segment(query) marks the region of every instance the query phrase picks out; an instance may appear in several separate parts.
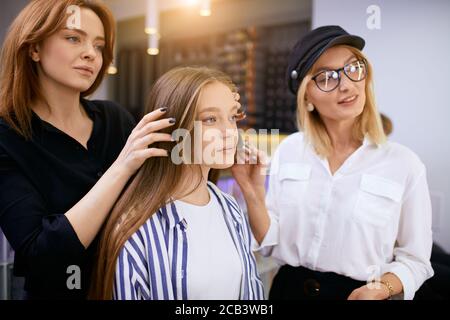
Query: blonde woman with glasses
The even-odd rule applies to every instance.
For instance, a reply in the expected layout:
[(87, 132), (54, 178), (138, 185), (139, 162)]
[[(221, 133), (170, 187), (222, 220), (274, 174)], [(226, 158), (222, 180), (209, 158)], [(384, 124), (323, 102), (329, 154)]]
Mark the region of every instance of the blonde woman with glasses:
[(361, 51), (366, 43), (361, 37), (351, 35), (338, 26), (324, 26), (308, 32), (295, 46), (290, 56), (287, 76), (290, 90), (297, 95), (297, 121), (301, 131), (286, 138), (276, 151), (271, 161), (269, 188), (266, 200), (267, 209), (264, 202), (264, 179), (253, 171), (259, 167), (236, 166), (232, 169), (246, 197), (251, 227), (262, 254), (275, 258), (282, 266), (275, 278), (270, 293), (270, 299), (369, 299), (382, 300), (396, 296), (411, 300), (424, 281), (433, 276), (430, 260), (432, 242), (431, 219), (431, 206), (425, 167), (417, 155), (404, 146), (386, 140), (380, 117), (374, 101), (372, 68), (368, 60)]

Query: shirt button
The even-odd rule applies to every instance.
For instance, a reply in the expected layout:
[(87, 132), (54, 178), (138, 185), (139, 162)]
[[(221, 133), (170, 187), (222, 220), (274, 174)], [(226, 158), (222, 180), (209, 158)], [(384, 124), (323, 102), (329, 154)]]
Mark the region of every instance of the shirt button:
[(98, 177), (101, 177), (103, 174), (100, 170), (97, 174)]

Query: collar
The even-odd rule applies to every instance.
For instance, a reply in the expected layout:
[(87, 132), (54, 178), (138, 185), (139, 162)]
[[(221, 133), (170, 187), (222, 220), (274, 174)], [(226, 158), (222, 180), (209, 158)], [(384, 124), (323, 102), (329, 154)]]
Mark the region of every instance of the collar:
[(94, 111), (96, 113), (101, 113), (101, 111), (99, 107), (98, 108), (98, 103), (95, 103), (95, 101), (88, 100), (83, 98), (80, 98), (80, 102), (84, 107), (86, 111), (89, 115), (93, 115)]
[[(96, 114), (101, 113), (101, 112), (97, 104), (92, 101), (82, 98), (80, 98), (80, 102), (82, 106), (92, 121), (95, 121)], [(43, 120), (32, 110), (31, 109), (32, 115), (32, 125), (34, 128), (39, 127), (37, 128), (45, 129), (49, 131), (59, 132), (60, 130), (56, 128), (52, 125), (44, 120)]]
[(383, 145), (374, 142), (370, 139), (369, 135), (366, 133), (364, 136), (363, 143), (362, 145), (366, 147), (366, 146), (370, 146), (372, 145), (376, 147), (377, 148), (379, 148)]
[[(211, 192), (211, 196), (217, 199), (225, 215), (230, 215), (236, 223), (242, 224), (242, 218), (235, 208), (236, 204), (232, 203), (227, 197), (223, 195), (222, 191), (212, 182), (208, 181), (207, 185)], [(181, 223), (184, 228), (188, 227), (187, 226), (187, 222), (183, 214), (182, 210), (178, 210), (177, 206), (176, 206), (174, 201), (170, 201), (163, 207), (158, 211), (166, 220), (170, 229)]]

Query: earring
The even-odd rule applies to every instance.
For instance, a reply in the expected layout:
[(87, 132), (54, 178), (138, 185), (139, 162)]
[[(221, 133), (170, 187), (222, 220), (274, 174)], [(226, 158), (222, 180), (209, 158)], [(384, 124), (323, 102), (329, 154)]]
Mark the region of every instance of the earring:
[(306, 109), (308, 109), (306, 110), (310, 112), (314, 111), (315, 108), (313, 104), (312, 103), (308, 103)]

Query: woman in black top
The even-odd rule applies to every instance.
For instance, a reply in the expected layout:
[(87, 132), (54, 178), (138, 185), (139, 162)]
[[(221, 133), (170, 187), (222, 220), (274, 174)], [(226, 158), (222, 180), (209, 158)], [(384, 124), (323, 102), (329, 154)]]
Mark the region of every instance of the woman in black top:
[(171, 141), (171, 135), (155, 132), (174, 124), (174, 119), (159, 119), (164, 115), (165, 109), (158, 110), (145, 116), (136, 127), (130, 115), (119, 106), (107, 101), (91, 101), (84, 99), (98, 87), (111, 61), (114, 41), (114, 22), (111, 14), (105, 6), (95, 1), (79, 0), (33, 0), (19, 15), (11, 26), (2, 50), (0, 77), (0, 226), (15, 251), (14, 274), (25, 277), (25, 288), (28, 298), (83, 299), (88, 288), (92, 262), (96, 248), (96, 235), (126, 183), (146, 159), (155, 156), (167, 156), (167, 151), (149, 146), (158, 141)]

